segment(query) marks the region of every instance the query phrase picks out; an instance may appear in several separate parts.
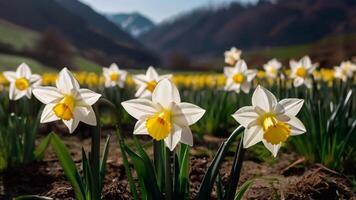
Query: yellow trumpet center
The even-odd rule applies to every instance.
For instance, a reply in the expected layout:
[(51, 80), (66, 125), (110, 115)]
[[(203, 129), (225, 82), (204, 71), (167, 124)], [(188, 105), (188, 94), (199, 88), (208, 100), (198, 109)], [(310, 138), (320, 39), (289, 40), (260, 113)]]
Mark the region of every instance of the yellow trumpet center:
[(271, 114), (267, 114), (261, 118), (261, 124), (263, 128), (264, 134), (263, 136), (266, 141), (274, 145), (276, 145), (286, 141), (290, 135), (291, 132), (290, 127), (287, 123), (280, 121), (276, 119), (275, 115)]
[(146, 89), (150, 91), (152, 93), (157, 85), (157, 82), (154, 80), (147, 82), (146, 85)]
[(30, 85), (29, 81), (26, 79), (22, 77), (23, 78), (18, 78), (15, 82), (15, 86), (18, 90), (22, 91), (27, 89)]
[(306, 77), (307, 73), (307, 71), (304, 67), (300, 66), (302, 67), (298, 67), (296, 71), (296, 75), (300, 77)]
[(157, 113), (153, 116), (149, 118), (146, 122), (146, 127), (148, 132), (150, 136), (156, 140), (161, 140), (167, 137), (171, 131), (172, 129), (171, 116), (171, 112), (168, 110), (164, 110), (162, 111)]
[(240, 73), (236, 73), (232, 78), (235, 83), (240, 84), (244, 82), (246, 78), (244, 74)]
[(57, 104), (53, 107), (53, 112), (54, 110), (55, 115), (61, 119), (65, 120), (69, 120), (73, 118), (73, 114), (75, 105), (75, 100), (72, 96), (68, 95), (67, 95)]
[(120, 74), (116, 72), (112, 72), (111, 74), (110, 72), (110, 80), (115, 82), (119, 80)]
[(276, 68), (272, 67), (271, 66), (268, 70), (270, 74), (276, 75), (278, 72)]

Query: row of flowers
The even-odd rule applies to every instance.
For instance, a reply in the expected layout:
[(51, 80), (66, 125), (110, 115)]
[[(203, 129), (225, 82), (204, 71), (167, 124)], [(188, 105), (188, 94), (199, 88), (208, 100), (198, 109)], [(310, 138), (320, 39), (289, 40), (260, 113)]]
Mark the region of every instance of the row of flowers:
[[(356, 65), (349, 61), (342, 62), (340, 65), (331, 69), (322, 68), (318, 70), (318, 64), (312, 62), (307, 55), (298, 61), (290, 60), (290, 69), (282, 69), (282, 65), (278, 60), (274, 59), (267, 62), (263, 67), (264, 70), (248, 70), (247, 66), (244, 60), (240, 59), (240, 51), (235, 48), (233, 48), (225, 53), (225, 62), (232, 65), (224, 68), (224, 74), (182, 74), (166, 75), (178, 86), (182, 86), (197, 89), (206, 87), (213, 88), (225, 88), (226, 90), (239, 92), (241, 90), (247, 93), (253, 81), (256, 85), (265, 78), (271, 85), (279, 79), (285, 80), (290, 83), (286, 85), (297, 87), (304, 85), (310, 88), (312, 85), (312, 79), (327, 82), (330, 86), (334, 81), (338, 79), (345, 82), (349, 79), (353, 79), (356, 69)], [(151, 89), (156, 84), (160, 77), (152, 66), (148, 68), (146, 74), (134, 75), (130, 75), (127, 71), (119, 69), (116, 64), (112, 64), (109, 68), (103, 68), (103, 75), (101, 76), (95, 73), (81, 72), (73, 73), (80, 84), (93, 88), (101, 86), (110, 87), (117, 85), (122, 88), (126, 85), (129, 87), (137, 85), (142, 95), (148, 95), (145, 93), (153, 91), (144, 92), (143, 86)], [(14, 81), (15, 77), (25, 78), (18, 81), (19, 90), (27, 84), (44, 85), (54, 85), (58, 76), (56, 73), (44, 73), (41, 77), (37, 75), (33, 75), (32, 79), (26, 79), (24, 76), (30, 77), (32, 75), (27, 65), (24, 63), (20, 65), (17, 76), (10, 72), (3, 72), (0, 76), (0, 89)]]

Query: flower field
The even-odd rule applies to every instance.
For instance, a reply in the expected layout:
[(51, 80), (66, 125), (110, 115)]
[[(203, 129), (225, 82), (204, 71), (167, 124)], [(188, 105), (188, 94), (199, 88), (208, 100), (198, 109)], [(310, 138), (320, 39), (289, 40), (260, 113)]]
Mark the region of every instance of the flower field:
[(0, 72), (0, 199), (76, 199), (85, 200), (108, 199), (225, 199), (355, 199), (356, 177), (356, 64), (349, 60), (333, 68), (315, 63), (307, 56), (284, 65), (274, 58), (262, 66), (249, 66), (240, 56), (241, 50), (233, 48), (225, 53), (226, 66), (217, 72), (186, 72), (160, 71), (151, 66), (144, 72), (121, 69), (115, 64), (103, 69), (102, 74), (80, 71), (76, 72), (63, 68), (59, 73), (32, 74), (31, 67), (24, 63), (15, 70)]

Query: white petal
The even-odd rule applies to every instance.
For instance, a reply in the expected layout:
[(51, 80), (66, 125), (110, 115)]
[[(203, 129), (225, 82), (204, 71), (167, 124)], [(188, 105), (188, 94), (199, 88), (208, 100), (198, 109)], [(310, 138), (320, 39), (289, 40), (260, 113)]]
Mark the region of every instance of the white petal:
[(254, 79), (257, 74), (257, 70), (247, 70), (245, 73), (245, 74), (247, 77), (247, 81), (250, 82)]
[(291, 135), (298, 135), (302, 134), (306, 132), (306, 129), (303, 123), (297, 118), (293, 116), (289, 116), (290, 118), (291, 119), (287, 122), (291, 127)]
[(257, 106), (266, 111), (272, 111), (272, 110), (277, 102), (277, 100), (275, 96), (269, 91), (263, 87), (262, 86), (258, 86), (255, 90), (252, 97), (252, 105), (256, 107)]
[(53, 87), (35, 87), (37, 88), (33, 89), (33, 93), (36, 98), (43, 103), (46, 104), (52, 103), (60, 101), (63, 97), (63, 95), (59, 92), (57, 88)]
[(188, 126), (193, 124), (195, 123), (204, 115), (205, 111), (205, 110), (193, 104), (187, 103), (178, 103), (180, 104), (175, 104), (172, 108), (172, 121), (182, 127)]
[(75, 129), (76, 129), (79, 123), (79, 120), (78, 120), (74, 118), (75, 119), (67, 120), (62, 120), (64, 124), (68, 127), (70, 133), (73, 133)]
[(243, 92), (247, 94), (249, 93), (251, 86), (250, 82), (248, 82), (244, 81), (246, 82), (242, 83), (240, 87)]
[(244, 60), (240, 60), (236, 63), (235, 68), (236, 68), (238, 72), (245, 72), (247, 69), (247, 65), (245, 61)]
[(254, 126), (252, 127), (247, 129), (246, 128), (244, 132), (243, 143), (244, 148), (248, 148), (262, 141), (263, 137), (263, 131), (261, 127), (259, 126)]
[(150, 66), (149, 67), (146, 72), (146, 76), (148, 79), (149, 80), (157, 80), (159, 76), (155, 69), (153, 68), (155, 67)]
[(85, 104), (90, 105), (90, 106), (94, 104), (99, 100), (102, 95), (94, 92), (88, 89), (79, 89), (79, 93), (81, 97), (81, 101), (85, 102)]
[(63, 68), (60, 72), (57, 80), (56, 83), (57, 88), (59, 89), (61, 93), (68, 94), (72, 94), (78, 91), (80, 87), (78, 82), (67, 68)]
[(301, 60), (300, 62), (302, 63), (302, 66), (306, 67), (308, 70), (311, 66), (312, 68), (311, 58), (310, 60), (309, 56), (304, 56)]
[(55, 104), (49, 104), (45, 106), (41, 115), (40, 123), (46, 123), (56, 121), (60, 119), (55, 115), (55, 113), (53, 111), (53, 106), (54, 108)]
[(14, 90), (16, 90), (15, 85), (14, 83), (11, 83), (9, 87), (9, 98), (10, 100), (14, 100), (15, 94), (16, 91)]
[(255, 110), (253, 106), (245, 106), (236, 111), (232, 116), (236, 121), (244, 127), (246, 128), (251, 122), (257, 119), (259, 115), (255, 112)]
[(146, 121), (142, 120), (138, 120), (135, 125), (133, 133), (135, 135), (148, 135), (148, 134), (146, 126)]
[(30, 79), (31, 75), (32, 74), (30, 69), (28, 65), (26, 63), (22, 63), (17, 69), (16, 71), (17, 77), (23, 77), (27, 79)]
[(294, 87), (298, 87), (304, 84), (304, 79), (300, 77), (296, 77), (293, 82)]
[(304, 102), (304, 100), (302, 99), (292, 98), (289, 98), (281, 100), (278, 104), (281, 104), (284, 108), (284, 114), (292, 116), (296, 116), (302, 107)]
[(307, 88), (312, 88), (312, 80), (308, 78), (304, 80), (304, 83)]
[(225, 76), (229, 77), (232, 76), (233, 72), (234, 72), (234, 68), (232, 67), (224, 67), (224, 72)]
[(28, 99), (31, 99), (32, 93), (32, 88), (30, 87), (25, 90), (26, 92), (26, 94), (25, 94)]
[(275, 145), (272, 144), (267, 142), (267, 141), (263, 139), (264, 140), (262, 140), (265, 147), (271, 152), (274, 157), (276, 157), (279, 150), (281, 146), (281, 144)]
[(152, 100), (154, 103), (158, 103), (164, 107), (165, 108), (169, 108), (172, 102), (179, 103), (180, 103), (180, 95), (178, 90), (176, 86), (168, 79), (164, 79), (158, 83), (152, 95)]
[(136, 93), (135, 92), (135, 97), (142, 97), (142, 95), (146, 90), (146, 86), (144, 85), (143, 85), (139, 86), (139, 87)]
[(10, 71), (6, 71), (4, 72), (3, 73), (4, 77), (10, 82), (15, 82), (18, 77), (17, 76), (15, 72)]
[(173, 151), (176, 146), (180, 141), (181, 137), (182, 128), (180, 128), (176, 126), (174, 126), (172, 133), (167, 136), (164, 140), (166, 145), (170, 150), (171, 151)]
[(182, 143), (186, 144), (190, 146), (193, 146), (193, 136), (191, 131), (189, 127), (184, 127), (180, 133), (181, 134), (180, 141)]
[(29, 79), (31, 83), (36, 82), (40, 80), (41, 80), (41, 76), (36, 74), (32, 74), (30, 77), (30, 79)]
[(152, 103), (152, 101), (145, 99), (135, 99), (127, 101), (121, 103), (125, 110), (132, 116), (136, 119), (140, 119), (144, 116), (153, 115), (158, 111), (156, 106)]
[(301, 65), (296, 61), (294, 60), (290, 60), (290, 67), (293, 72), (295, 68)]
[(97, 124), (96, 116), (94, 111), (92, 107), (90, 106), (86, 107), (82, 107), (76, 106), (74, 110), (74, 117), (77, 121), (81, 121), (89, 125), (96, 126)]
[(135, 83), (135, 84), (142, 85), (146, 85), (146, 82), (150, 81), (146, 78), (146, 75), (140, 74), (139, 75), (135, 75), (134, 74), (133, 79)]
[(115, 72), (119, 71), (119, 68), (116, 63), (112, 63), (109, 68), (109, 69), (111, 72)]

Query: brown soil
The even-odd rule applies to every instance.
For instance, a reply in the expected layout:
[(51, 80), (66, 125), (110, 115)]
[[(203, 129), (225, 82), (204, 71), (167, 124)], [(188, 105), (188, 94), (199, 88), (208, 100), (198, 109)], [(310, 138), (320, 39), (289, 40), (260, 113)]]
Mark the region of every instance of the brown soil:
[[(271, 156), (271, 162), (262, 162), (251, 157), (248, 153), (243, 166), (239, 185), (243, 184), (248, 179), (257, 178), (245, 195), (245, 199), (321, 199), (325, 200), (340, 199), (356, 199), (356, 195), (352, 191), (351, 183), (344, 176), (326, 168), (320, 165), (315, 165), (304, 168), (298, 162), (304, 161), (293, 154), (281, 153), (275, 161)], [(2, 173), (0, 180), (0, 199), (9, 199), (21, 195), (33, 194), (50, 197), (63, 200), (68, 199), (73, 199), (74, 193), (63, 174), (63, 172), (53, 152), (49, 151), (45, 157), (44, 161), (27, 165), (22, 167), (11, 168)], [(132, 199), (129, 189), (127, 180), (115, 136), (111, 140), (111, 147), (108, 162), (108, 170), (103, 191), (103, 199), (126, 199)], [(190, 183), (191, 199), (194, 199), (211, 158), (211, 150), (205, 146), (195, 146), (191, 152), (192, 154), (190, 162)], [(80, 150), (82, 145), (87, 149), (90, 143), (89, 139), (80, 139), (74, 136), (69, 136), (63, 138), (69, 146), (76, 163), (80, 165)], [(232, 162), (232, 157), (226, 159), (222, 166), (221, 173), (223, 183), (227, 182)], [(215, 199), (215, 190), (212, 195), (212, 199)], [(219, 146), (211, 143), (209, 146)], [(213, 142), (222, 142), (218, 139)]]

